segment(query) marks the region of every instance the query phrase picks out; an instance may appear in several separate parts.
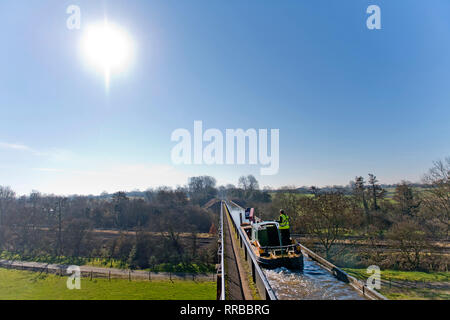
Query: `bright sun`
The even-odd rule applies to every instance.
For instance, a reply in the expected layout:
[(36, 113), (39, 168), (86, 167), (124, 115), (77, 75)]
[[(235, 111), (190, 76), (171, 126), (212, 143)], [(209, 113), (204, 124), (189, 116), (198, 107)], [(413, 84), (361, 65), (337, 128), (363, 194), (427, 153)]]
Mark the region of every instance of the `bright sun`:
[(111, 73), (124, 71), (130, 61), (132, 52), (132, 43), (130, 38), (126, 32), (119, 27), (109, 23), (106, 19), (104, 22), (87, 27), (82, 40), (82, 49), (87, 61), (100, 71), (104, 73), (106, 86), (108, 89)]

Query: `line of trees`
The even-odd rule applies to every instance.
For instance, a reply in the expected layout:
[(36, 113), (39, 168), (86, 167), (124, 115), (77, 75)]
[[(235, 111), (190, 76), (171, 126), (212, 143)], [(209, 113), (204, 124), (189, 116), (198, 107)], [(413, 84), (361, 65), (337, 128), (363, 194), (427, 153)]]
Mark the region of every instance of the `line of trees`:
[(256, 178), (252, 174), (247, 176), (241, 176), (238, 181), (238, 185), (237, 187), (231, 184), (224, 186), (219, 187), (219, 192), (225, 197), (236, 200), (237, 202), (246, 203), (269, 203), (271, 200), (271, 196), (268, 190), (260, 190), (259, 184)]
[[(11, 188), (0, 186), (0, 251), (16, 254), (20, 257), (39, 258), (44, 256), (53, 257), (98, 257), (119, 260), (131, 267), (144, 268), (161, 264), (213, 264), (215, 257), (215, 246), (200, 252), (197, 237), (197, 233), (207, 233), (217, 225), (217, 215), (201, 207), (207, 198), (216, 195), (215, 182), (208, 177), (190, 178), (188, 187), (174, 189), (163, 187), (156, 190), (148, 190), (140, 197), (130, 197), (124, 192), (118, 192), (108, 197), (94, 197), (78, 196), (64, 197), (52, 195), (44, 195), (34, 191), (30, 195), (18, 197)], [(97, 230), (108, 229), (117, 231), (118, 236), (105, 240)], [(126, 235), (129, 230), (134, 230), (134, 236)]]
[[(215, 178), (208, 176), (190, 177), (186, 186), (175, 188), (161, 187), (155, 190), (125, 192), (121, 191), (113, 194), (103, 193), (99, 196), (75, 196), (65, 197), (53, 195), (47, 195), (34, 191), (30, 195), (18, 197), (11, 188), (0, 186), (0, 251), (29, 259), (40, 259), (47, 256), (50, 260), (71, 257), (98, 257), (108, 261), (118, 260), (120, 264), (135, 268), (146, 268), (164, 264), (214, 264), (216, 257), (216, 247), (214, 242), (209, 246), (200, 250), (197, 233), (217, 232), (218, 214), (202, 208), (208, 201), (216, 197), (224, 197), (230, 195), (246, 200), (271, 201), (268, 193), (260, 191), (257, 180), (252, 176), (241, 177), (238, 186), (217, 187)], [(110, 239), (103, 239), (98, 231), (103, 229), (116, 230), (118, 235)], [(134, 236), (128, 234), (132, 229)]]
[[(271, 204), (256, 204), (259, 214), (268, 219), (273, 219), (280, 208), (284, 208), (291, 216), (292, 232), (306, 235), (315, 238), (320, 245), (320, 249), (327, 258), (348, 266), (349, 261), (359, 266), (374, 264), (387, 268), (395, 268), (409, 270), (447, 270), (449, 262), (448, 256), (436, 248), (439, 243), (449, 241), (450, 186), (450, 157), (443, 161), (437, 161), (424, 177), (423, 182), (426, 188), (418, 189), (409, 183), (404, 181), (396, 186), (393, 196), (387, 198), (387, 192), (379, 183), (375, 175), (369, 173), (367, 182), (359, 175), (350, 184), (351, 192), (336, 188), (324, 191), (313, 186), (308, 194), (300, 195), (295, 192), (276, 192)], [(349, 253), (348, 247), (358, 248)]]
[[(197, 233), (216, 232), (218, 214), (202, 208), (213, 198), (229, 198), (244, 206), (255, 207), (258, 215), (264, 219), (276, 218), (280, 208), (285, 209), (291, 217), (292, 232), (306, 235), (317, 240), (325, 256), (330, 260), (347, 262), (356, 259), (345, 255), (349, 246), (342, 246), (342, 240), (352, 244), (363, 241), (366, 245), (360, 246), (356, 255), (358, 263), (413, 270), (440, 270), (448, 268), (448, 257), (433, 250), (433, 241), (449, 241), (450, 187), (450, 157), (443, 161), (437, 161), (425, 176), (421, 188), (407, 182), (396, 185), (393, 195), (389, 196), (374, 174), (369, 174), (367, 181), (359, 175), (346, 187), (319, 188), (313, 187), (301, 195), (297, 189), (290, 187), (279, 190), (261, 189), (255, 177), (251, 175), (240, 177), (237, 185), (217, 186), (214, 178), (209, 176), (191, 177), (186, 186), (173, 189), (164, 187), (154, 190), (115, 193), (111, 195), (105, 193), (98, 197), (82, 196), (63, 197), (32, 192), (29, 196), (18, 197), (9, 187), (0, 187), (0, 250), (31, 256), (43, 256), (102, 257), (109, 260), (116, 259), (136, 268), (146, 268), (166, 263), (170, 264), (215, 263), (216, 248), (214, 243), (207, 251), (199, 250)], [(118, 237), (101, 242), (95, 236), (94, 229), (113, 229), (120, 233)], [(134, 230), (134, 237), (125, 234), (128, 230)], [(181, 237), (182, 233), (191, 235)]]

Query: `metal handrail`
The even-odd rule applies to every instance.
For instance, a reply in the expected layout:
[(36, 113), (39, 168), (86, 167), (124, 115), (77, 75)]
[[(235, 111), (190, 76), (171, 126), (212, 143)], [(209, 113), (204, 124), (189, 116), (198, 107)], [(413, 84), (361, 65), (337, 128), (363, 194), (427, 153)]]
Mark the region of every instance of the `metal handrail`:
[[(274, 292), (265, 275), (261, 269), (256, 259), (256, 257), (248, 242), (246, 241), (241, 241), (245, 246), (247, 252), (247, 256), (249, 256), (251, 260), (252, 264), (252, 268), (256, 279), (256, 274), (260, 278), (263, 285), (265, 289), (267, 295), (265, 296), (270, 300), (278, 300)], [(242, 229), (237, 227), (233, 218), (227, 202), (225, 200), (226, 209), (227, 207), (228, 214), (236, 231), (238, 232), (241, 239), (245, 239)], [(242, 209), (244, 209), (237, 205), (233, 202), (234, 205)]]
[(302, 245), (301, 244), (302, 251), (307, 255), (313, 260), (317, 262), (321, 267), (330, 272), (337, 278), (340, 280), (350, 284), (353, 288), (361, 293), (366, 297), (373, 300), (389, 300), (374, 289), (368, 287), (366, 284), (362, 283), (354, 277), (349, 275), (344, 271), (330, 262), (320, 256), (309, 249)]
[(261, 249), (276, 250), (280, 250), (293, 248), (297, 247), (297, 244), (290, 244), (292, 245), (280, 246), (261, 246)]
[(220, 220), (220, 246), (219, 250), (220, 258), (221, 281), (220, 288), (221, 292), (220, 293), (220, 300), (225, 300), (225, 279), (224, 258), (224, 242), (223, 221), (223, 202), (221, 203)]

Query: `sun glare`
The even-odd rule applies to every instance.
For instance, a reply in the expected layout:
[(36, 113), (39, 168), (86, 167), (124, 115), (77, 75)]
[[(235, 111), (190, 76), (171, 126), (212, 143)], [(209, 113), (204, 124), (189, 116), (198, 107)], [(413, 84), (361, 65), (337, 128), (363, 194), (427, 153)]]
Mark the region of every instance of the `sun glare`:
[(127, 33), (119, 27), (105, 20), (104, 22), (87, 27), (82, 40), (82, 49), (85, 57), (89, 63), (104, 74), (106, 87), (109, 88), (110, 77), (112, 73), (118, 73), (124, 71), (128, 64), (129, 64), (132, 52), (132, 43)]

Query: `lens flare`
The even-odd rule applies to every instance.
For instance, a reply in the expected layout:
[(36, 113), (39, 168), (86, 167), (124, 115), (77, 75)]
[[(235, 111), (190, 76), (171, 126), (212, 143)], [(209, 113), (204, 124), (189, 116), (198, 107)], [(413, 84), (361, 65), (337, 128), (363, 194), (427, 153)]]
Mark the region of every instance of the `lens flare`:
[(86, 29), (82, 39), (82, 51), (88, 63), (104, 74), (106, 87), (109, 87), (110, 78), (112, 73), (119, 73), (125, 70), (130, 61), (132, 53), (132, 42), (128, 34), (121, 28), (116, 25), (109, 23), (105, 18), (104, 22), (86, 27)]

